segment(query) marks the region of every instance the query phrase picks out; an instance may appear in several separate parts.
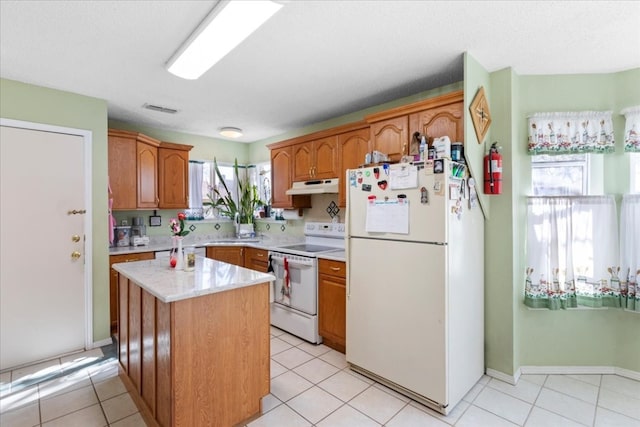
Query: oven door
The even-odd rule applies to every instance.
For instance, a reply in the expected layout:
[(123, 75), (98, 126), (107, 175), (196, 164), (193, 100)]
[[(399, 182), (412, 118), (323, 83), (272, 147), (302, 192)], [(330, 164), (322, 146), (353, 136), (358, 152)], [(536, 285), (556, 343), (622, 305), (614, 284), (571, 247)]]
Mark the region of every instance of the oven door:
[[(317, 259), (314, 257), (307, 257), (276, 252), (270, 252), (271, 261), (275, 276), (274, 303), (280, 305), (287, 306), (311, 315), (317, 315)], [(285, 258), (287, 259), (289, 283), (288, 290), (285, 286), (285, 271), (284, 262)]]

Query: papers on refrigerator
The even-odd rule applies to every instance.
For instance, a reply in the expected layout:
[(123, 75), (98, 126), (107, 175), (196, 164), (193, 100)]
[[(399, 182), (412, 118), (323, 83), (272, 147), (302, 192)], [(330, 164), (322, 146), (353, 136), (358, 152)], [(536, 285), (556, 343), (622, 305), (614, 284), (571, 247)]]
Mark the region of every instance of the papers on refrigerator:
[(389, 177), (389, 185), (391, 190), (418, 188), (418, 172), (416, 167), (412, 165), (402, 165), (399, 167), (395, 167), (390, 170)]
[(395, 199), (386, 201), (382, 200), (367, 201), (366, 221), (365, 230), (371, 233), (375, 232), (405, 234), (409, 234), (409, 201), (406, 199)]

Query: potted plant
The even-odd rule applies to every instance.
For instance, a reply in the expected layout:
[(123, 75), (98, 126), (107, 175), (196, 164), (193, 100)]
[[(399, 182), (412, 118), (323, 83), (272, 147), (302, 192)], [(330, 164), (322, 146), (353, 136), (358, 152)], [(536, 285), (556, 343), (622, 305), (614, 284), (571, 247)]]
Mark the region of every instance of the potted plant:
[(223, 190), (222, 192), (219, 186), (212, 188), (212, 193), (207, 194), (211, 202), (208, 203), (213, 207), (217, 209), (220, 214), (234, 220), (236, 227), (236, 233), (238, 237), (246, 237), (254, 233), (254, 210), (264, 205), (259, 196), (257, 186), (250, 183), (248, 177), (240, 178), (237, 158), (234, 162), (234, 170), (236, 186), (238, 197), (237, 203), (233, 198), (232, 193), (219, 169), (216, 159), (214, 157), (214, 166), (216, 175)]

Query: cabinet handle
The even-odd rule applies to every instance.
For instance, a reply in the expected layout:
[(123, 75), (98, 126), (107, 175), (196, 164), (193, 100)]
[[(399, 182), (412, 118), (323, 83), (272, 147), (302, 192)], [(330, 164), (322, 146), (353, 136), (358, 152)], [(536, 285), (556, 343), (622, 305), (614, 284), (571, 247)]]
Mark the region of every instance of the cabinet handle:
[(341, 270), (341, 268), (337, 267), (330, 267), (331, 270), (336, 272)]
[(264, 254), (262, 253), (257, 253), (256, 255), (259, 257), (264, 257)]

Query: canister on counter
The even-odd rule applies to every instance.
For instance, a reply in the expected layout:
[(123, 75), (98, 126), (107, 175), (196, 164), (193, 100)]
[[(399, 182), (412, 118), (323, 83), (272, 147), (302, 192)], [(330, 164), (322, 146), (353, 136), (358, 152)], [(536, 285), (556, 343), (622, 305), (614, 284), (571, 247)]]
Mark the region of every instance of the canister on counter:
[(129, 246), (130, 244), (131, 230), (131, 226), (116, 226), (114, 235), (115, 235), (116, 246), (119, 247)]

